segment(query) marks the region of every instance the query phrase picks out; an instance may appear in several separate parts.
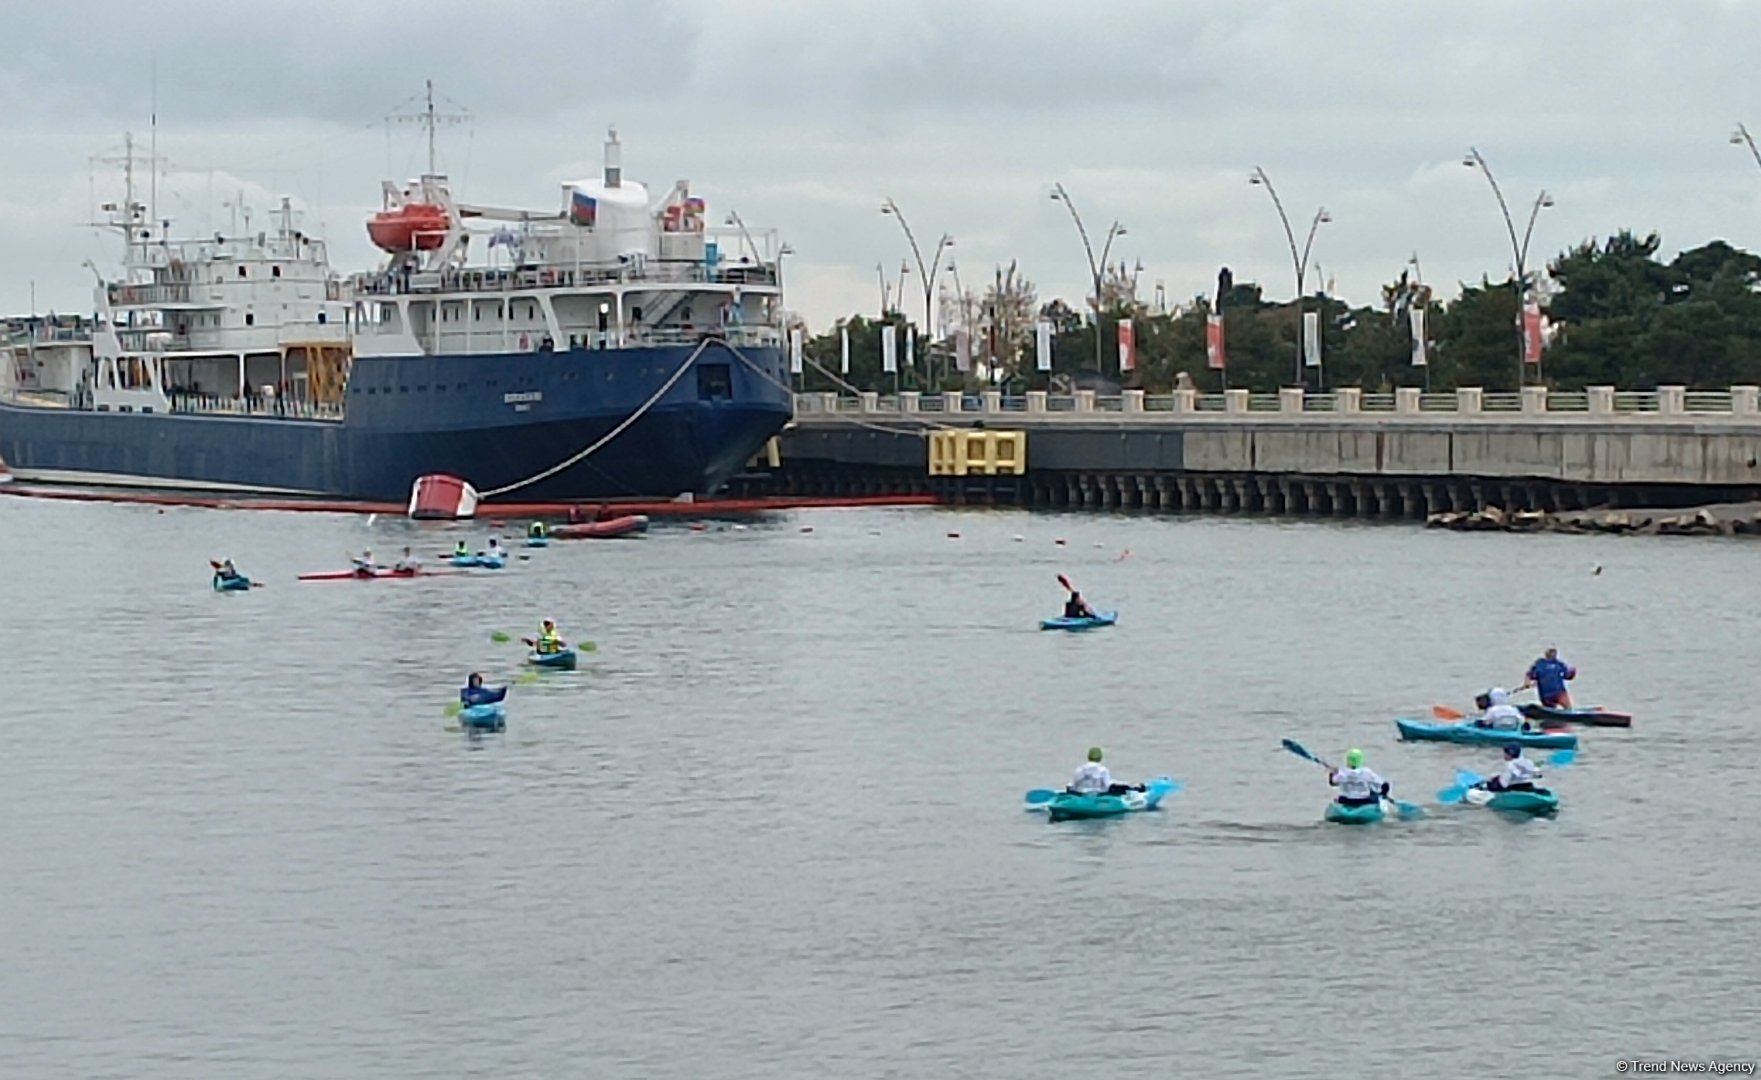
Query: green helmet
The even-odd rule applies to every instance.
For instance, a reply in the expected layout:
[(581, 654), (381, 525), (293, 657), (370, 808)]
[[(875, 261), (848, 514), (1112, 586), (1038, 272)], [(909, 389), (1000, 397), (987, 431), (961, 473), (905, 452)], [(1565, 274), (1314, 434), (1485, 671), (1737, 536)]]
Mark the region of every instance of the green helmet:
[(1100, 763), (1103, 758), (1103, 752), (1100, 747), (1096, 746), (1088, 749), (1087, 757), (1090, 762)]
[(1362, 765), (1364, 756), (1361, 750), (1357, 749), (1350, 749), (1346, 756), (1346, 763), (1348, 768), (1356, 769)]

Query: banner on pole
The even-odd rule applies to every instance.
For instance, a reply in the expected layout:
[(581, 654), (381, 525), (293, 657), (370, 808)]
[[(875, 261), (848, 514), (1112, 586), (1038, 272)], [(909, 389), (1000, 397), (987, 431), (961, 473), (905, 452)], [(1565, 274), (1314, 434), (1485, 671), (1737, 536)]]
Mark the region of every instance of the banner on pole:
[(1036, 324), (1036, 366), (1038, 371), (1047, 372), (1052, 371), (1052, 324), (1048, 321), (1041, 320)]
[(803, 370), (803, 354), (804, 346), (802, 329), (797, 327), (790, 330), (790, 369), (792, 374), (801, 374)]
[(1408, 312), (1412, 338), (1411, 355), (1411, 366), (1426, 366), (1428, 362), (1425, 329), (1425, 308), (1414, 306)]
[(1320, 315), (1316, 312), (1305, 312), (1303, 316), (1303, 352), (1305, 366), (1317, 368), (1321, 365)]
[(850, 368), (850, 348), (849, 329), (847, 325), (840, 327), (840, 374), (848, 375)]
[(1526, 305), (1523, 314), (1523, 360), (1525, 364), (1539, 364), (1541, 359), (1542, 343), (1541, 314), (1538, 304), (1531, 303)]
[(1135, 366), (1135, 353), (1134, 330), (1131, 318), (1119, 320), (1117, 331), (1118, 335), (1119, 367), (1121, 373), (1133, 370)]
[(884, 373), (897, 373), (897, 351), (896, 326), (890, 323), (883, 326), (881, 333), (882, 355), (882, 369)]
[(1207, 315), (1206, 326), (1206, 347), (1207, 364), (1210, 370), (1225, 370), (1226, 364), (1224, 325), (1223, 316), (1217, 312)]
[(968, 373), (971, 368), (971, 344), (969, 331), (964, 327), (960, 327), (955, 334), (956, 367), (959, 372)]
[(912, 328), (907, 324), (904, 331), (905, 349), (904, 367), (906, 371), (915, 372), (915, 351), (914, 346), (915, 334)]

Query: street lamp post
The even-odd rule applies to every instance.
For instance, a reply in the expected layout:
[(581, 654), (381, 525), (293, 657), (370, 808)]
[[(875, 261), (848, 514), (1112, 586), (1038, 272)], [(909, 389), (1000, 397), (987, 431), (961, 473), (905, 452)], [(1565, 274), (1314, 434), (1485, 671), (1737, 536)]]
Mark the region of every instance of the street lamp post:
[(1529, 285), (1526, 269), (1526, 255), (1535, 222), (1540, 209), (1554, 205), (1553, 199), (1544, 189), (1539, 192), (1532, 206), (1524, 232), (1519, 243), (1506, 201), (1488, 165), (1475, 148), (1470, 147), (1462, 162), (1465, 167), (1476, 168), (1483, 173), (1494, 193), (1506, 225), (1515, 263), (1517, 290), (1518, 376), (1517, 385), (1519, 389), (1524, 385), (1526, 377), (1524, 367), (1526, 348), (1525, 320)]
[(1127, 231), (1116, 219), (1110, 226), (1106, 234), (1100, 258), (1096, 258), (1085, 227), (1072, 201), (1060, 182), (1054, 184), (1051, 198), (1064, 204), (1070, 212), (1084, 246), (1093, 285), (1095, 349), (1095, 368), (1098, 375), (1102, 373), (1103, 355), (1102, 346), (1103, 278), (1112, 243), (1117, 237), (1125, 235)]
[(1758, 166), (1761, 167), (1761, 150), (1757, 149), (1756, 142), (1743, 124), (1739, 123), (1730, 137), (1729, 142), (1734, 145), (1747, 145)]
[(1249, 178), (1250, 184), (1265, 187), (1273, 202), (1286, 234), (1296, 280), (1296, 353), (1295, 386), (1306, 386), (1304, 371), (1304, 286), (1308, 262), (1313, 243), (1320, 224), (1332, 222), (1332, 218), (1324, 207), (1318, 208), (1309, 228), (1304, 244), (1299, 252), (1294, 237), (1294, 233), (1287, 215), (1269, 177), (1262, 168), (1256, 167)]
[(919, 246), (905, 217), (891, 197), (885, 199), (880, 209), (883, 214), (895, 217), (905, 234), (915, 260), (923, 287), (926, 335), (924, 365), (926, 378), (933, 379), (930, 344), (935, 338), (934, 314), (933, 310), (935, 281), (944, 251), (955, 243), (953, 237), (945, 233), (938, 239), (930, 261), (926, 266)]

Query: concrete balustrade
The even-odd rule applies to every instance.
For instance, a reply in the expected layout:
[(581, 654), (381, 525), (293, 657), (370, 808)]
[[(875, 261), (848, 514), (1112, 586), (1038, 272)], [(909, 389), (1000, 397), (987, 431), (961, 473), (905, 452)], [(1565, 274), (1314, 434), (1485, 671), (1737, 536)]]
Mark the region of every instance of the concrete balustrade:
[(1522, 413), (1531, 416), (1545, 415), (1548, 410), (1548, 389), (1544, 386), (1523, 386), (1521, 390), (1520, 400)]
[(1418, 415), (1421, 410), (1421, 403), (1422, 389), (1415, 387), (1400, 387), (1395, 390), (1395, 409), (1396, 413), (1407, 416)]
[(906, 391), (897, 395), (898, 399), (899, 411), (905, 413), (920, 413), (920, 393), (915, 391)]
[(1250, 397), (1249, 391), (1245, 389), (1232, 389), (1224, 391), (1225, 405), (1225, 412), (1231, 415), (1238, 415), (1245, 414), (1249, 411)]

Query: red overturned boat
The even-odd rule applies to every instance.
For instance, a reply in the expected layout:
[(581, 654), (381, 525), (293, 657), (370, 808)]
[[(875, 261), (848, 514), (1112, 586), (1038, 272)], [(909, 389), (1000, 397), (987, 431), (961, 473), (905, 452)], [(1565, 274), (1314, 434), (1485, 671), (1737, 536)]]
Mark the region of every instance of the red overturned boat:
[(642, 533), (647, 530), (649, 520), (646, 515), (625, 515), (592, 522), (560, 525), (552, 528), (549, 534), (554, 538), (566, 539), (613, 538)]

